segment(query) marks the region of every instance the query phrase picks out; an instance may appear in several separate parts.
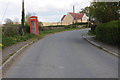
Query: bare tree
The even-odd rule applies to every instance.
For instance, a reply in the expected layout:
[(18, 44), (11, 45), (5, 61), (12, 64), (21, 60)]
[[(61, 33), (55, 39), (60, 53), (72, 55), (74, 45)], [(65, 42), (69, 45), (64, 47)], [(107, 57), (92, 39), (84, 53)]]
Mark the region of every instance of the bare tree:
[(17, 18), (18, 17), (14, 18), (14, 23), (17, 24), (19, 23), (19, 19)]
[(28, 24), (29, 24), (30, 18), (32, 14), (31, 13), (27, 13), (25, 19), (25, 23)]
[(11, 19), (7, 18), (5, 20), (5, 24), (13, 24), (13, 21)]
[(31, 13), (29, 11), (26, 15), (25, 19), (25, 23), (28, 24), (29, 24), (30, 18), (31, 16), (35, 16), (37, 14), (35, 12)]

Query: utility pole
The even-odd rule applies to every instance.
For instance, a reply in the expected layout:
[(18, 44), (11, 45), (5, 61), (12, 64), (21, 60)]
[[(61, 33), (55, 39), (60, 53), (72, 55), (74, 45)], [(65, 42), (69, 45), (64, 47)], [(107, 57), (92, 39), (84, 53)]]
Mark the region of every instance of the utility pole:
[(22, 17), (21, 21), (22, 27), (22, 35), (26, 34), (25, 33), (25, 15), (24, 4), (24, 0), (22, 0)]

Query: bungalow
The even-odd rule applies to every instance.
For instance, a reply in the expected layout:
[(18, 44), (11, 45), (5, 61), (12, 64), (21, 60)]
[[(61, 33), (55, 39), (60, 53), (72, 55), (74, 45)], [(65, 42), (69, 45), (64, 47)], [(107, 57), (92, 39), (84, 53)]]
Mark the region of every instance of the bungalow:
[(75, 23), (84, 23), (88, 21), (88, 16), (87, 18), (86, 14), (82, 13), (73, 13), (69, 12), (68, 14), (63, 16), (61, 19), (61, 24), (64, 25), (69, 25)]

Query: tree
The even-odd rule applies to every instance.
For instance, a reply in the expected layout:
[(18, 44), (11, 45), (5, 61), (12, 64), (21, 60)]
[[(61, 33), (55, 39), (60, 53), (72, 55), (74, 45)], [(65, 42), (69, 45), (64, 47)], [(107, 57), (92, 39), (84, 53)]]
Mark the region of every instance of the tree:
[(17, 18), (18, 17), (14, 18), (14, 23), (17, 24), (19, 23), (19, 19)]
[(43, 26), (43, 22), (39, 22), (39, 26), (42, 27)]
[(119, 15), (118, 11), (120, 8), (118, 5), (118, 2), (92, 2), (90, 8), (89, 7), (90, 11), (89, 15), (97, 20), (102, 23), (105, 23), (110, 21), (117, 20), (119, 19)]
[(30, 18), (32, 16), (36, 15), (36, 13), (35, 12), (31, 13), (29, 11), (26, 15), (25, 20), (25, 24), (29, 24)]
[(88, 17), (89, 15), (89, 7), (88, 6), (86, 7), (81, 9), (80, 13), (85, 13)]
[(32, 15), (31, 13), (27, 13), (25, 19), (25, 24), (29, 24), (30, 18)]
[(7, 24), (13, 24), (13, 21), (11, 19), (7, 18), (6, 20), (5, 18), (5, 24), (9, 25)]

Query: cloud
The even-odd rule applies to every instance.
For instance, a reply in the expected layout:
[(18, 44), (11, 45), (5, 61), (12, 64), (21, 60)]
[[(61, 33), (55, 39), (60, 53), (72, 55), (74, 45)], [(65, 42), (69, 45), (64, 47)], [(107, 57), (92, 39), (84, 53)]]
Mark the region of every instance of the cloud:
[[(33, 13), (33, 12), (37, 14), (38, 17), (39, 15), (39, 20), (42, 21), (48, 22), (53, 21), (60, 21), (60, 20), (63, 15), (69, 13), (67, 12), (72, 12), (72, 6), (75, 5), (76, 12), (78, 12), (82, 9), (80, 8), (84, 8), (84, 7), (89, 5), (90, 3), (89, 1), (91, 0), (25, 0), (25, 10), (26, 14), (28, 12)], [(19, 22), (21, 18), (21, 6), (22, 8), (21, 4), (22, 0), (0, 0), (0, 7), (1, 13), (0, 11), (0, 16), (4, 16), (3, 15), (7, 6), (8, 5), (8, 8), (5, 15), (4, 19), (7, 18), (9, 18), (13, 20), (15, 17), (19, 18)], [(8, 4), (9, 3), (9, 6)]]
[[(38, 16), (39, 16), (39, 18), (41, 21), (45, 21), (45, 22), (51, 22), (51, 21), (60, 21), (61, 17), (68, 12), (68, 10), (62, 8), (57, 8), (53, 6), (47, 6), (43, 8), (39, 8), (38, 11), (36, 11)], [(41, 18), (45, 18), (45, 20), (42, 20)], [(45, 20), (46, 20), (46, 21)]]

